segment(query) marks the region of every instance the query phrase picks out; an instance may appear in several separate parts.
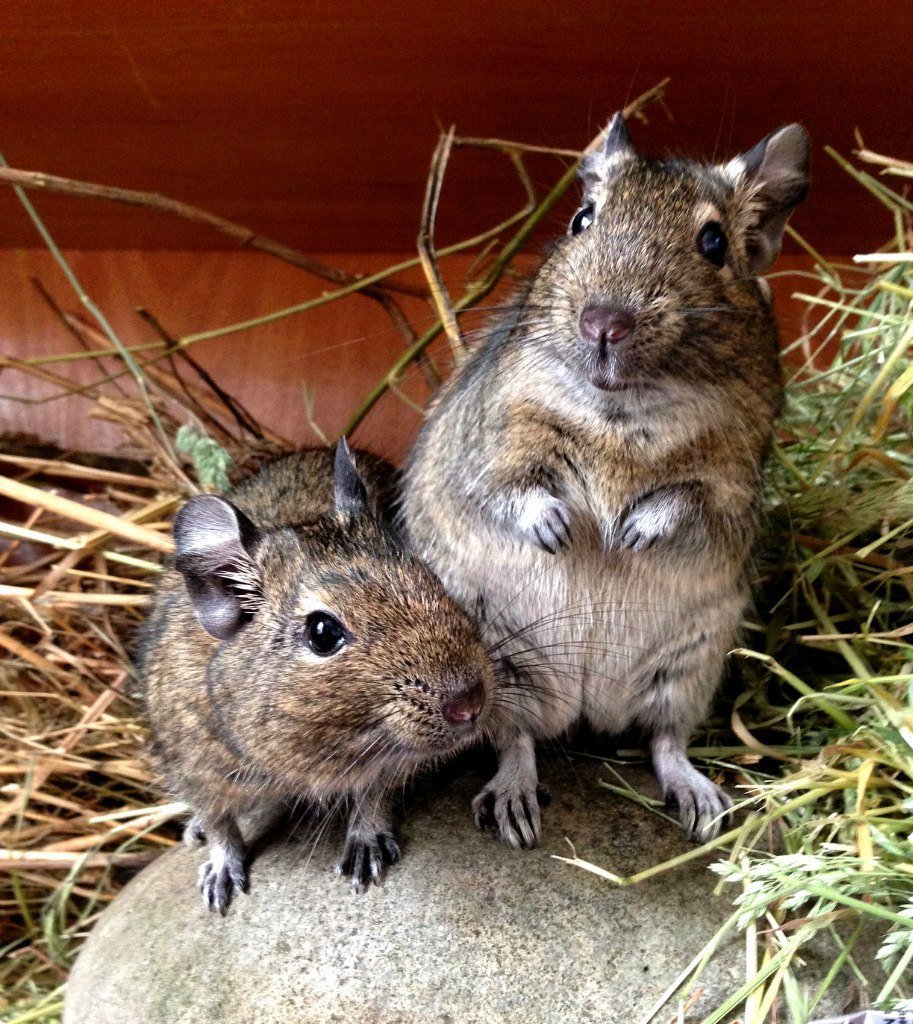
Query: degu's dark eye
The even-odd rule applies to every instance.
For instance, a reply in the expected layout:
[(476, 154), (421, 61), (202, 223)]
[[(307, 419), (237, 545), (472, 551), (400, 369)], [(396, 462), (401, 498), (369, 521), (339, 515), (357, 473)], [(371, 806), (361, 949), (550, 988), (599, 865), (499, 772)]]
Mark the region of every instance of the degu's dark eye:
[(575, 236), (587, 229), (593, 222), (595, 218), (595, 212), (593, 204), (584, 207), (577, 212), (571, 221), (570, 228), (571, 234)]
[(320, 656), (325, 657), (336, 653), (344, 646), (348, 639), (348, 633), (340, 622), (330, 614), (320, 611), (315, 611), (308, 615), (305, 624), (305, 636), (308, 646), (312, 652)]
[(703, 225), (697, 237), (698, 252), (716, 266), (721, 268), (724, 264), (728, 246), (728, 241), (720, 224), (714, 220)]

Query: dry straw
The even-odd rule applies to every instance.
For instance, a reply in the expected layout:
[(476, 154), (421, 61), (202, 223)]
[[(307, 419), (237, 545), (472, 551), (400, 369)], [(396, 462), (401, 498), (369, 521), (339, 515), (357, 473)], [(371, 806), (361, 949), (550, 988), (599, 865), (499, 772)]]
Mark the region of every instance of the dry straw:
[[(832, 265), (810, 250), (815, 266), (802, 283), (809, 330), (791, 346), (792, 379), (782, 433), (770, 464), (769, 535), (759, 565), (758, 613), (737, 656), (745, 685), (729, 696), (730, 719), (716, 724), (692, 752), (742, 791), (747, 818), (715, 843), (722, 888), (735, 907), (727, 926), (681, 970), (675, 985), (643, 1021), (675, 1019), (677, 1003), (706, 1024), (740, 1017), (751, 1024), (773, 1017), (808, 1020), (827, 985), (853, 983), (880, 1006), (909, 998), (913, 946), (913, 627), (911, 621), (913, 518), (913, 358), (913, 265), (895, 257), (910, 253), (910, 202), (876, 178), (833, 156), (883, 203), (894, 235), (877, 260), (856, 267)], [(183, 807), (164, 801), (149, 773), (128, 650), (168, 543), (167, 521), (179, 501), (201, 487), (222, 487), (232, 460), (240, 472), (287, 444), (262, 426), (192, 358), (193, 344), (366, 292), (403, 336), (404, 352), (353, 413), (351, 431), (413, 364), (432, 382), (442, 374), (425, 350), (443, 334), (456, 360), (465, 353), (459, 315), (484, 299), (573, 180), (577, 154), (553, 152), (570, 164), (547, 196), (536, 197), (524, 161), (533, 148), (496, 140), (457, 139), (447, 132), (434, 157), (418, 243), (419, 257), (358, 280), (265, 238), (253, 246), (333, 282), (334, 291), (308, 303), (185, 338), (169, 338), (147, 311), (156, 341), (128, 349), (99, 322), (67, 311), (42, 292), (82, 349), (66, 358), (94, 361), (97, 380), (76, 389), (50, 358), (0, 360), (4, 384), (24, 373), (91, 400), (94, 414), (116, 422), (141, 459), (130, 465), (29, 453), (2, 456), (0, 490), (20, 513), (1, 522), (0, 624), (0, 878), (0, 1021), (58, 1021), (67, 971), (94, 919), (130, 875), (174, 841)], [(443, 177), (456, 148), (471, 145), (497, 149), (513, 163), (528, 201), (489, 232), (440, 252), (434, 246), (434, 220)], [(6, 169), (0, 179), (31, 190), (48, 189), (149, 206), (206, 223), (250, 245), (250, 233), (167, 200)], [(735, 929), (746, 941), (746, 978), (721, 1007), (703, 1006), (699, 975), (720, 944)], [(399, 312), (397, 274), (421, 263), (437, 324), (419, 337)], [(796, 979), (805, 943), (824, 935), (834, 944), (834, 967), (817, 993), (804, 994)], [(448, 294), (438, 263), (451, 251), (482, 252), (483, 267), (458, 298)], [(872, 924), (883, 953), (879, 977), (864, 977), (856, 956)], [(571, 863), (604, 876), (607, 885), (629, 885), (674, 865), (647, 864), (631, 879), (570, 856)], [(860, 154), (887, 173), (910, 175), (910, 166), (866, 151)], [(606, 787), (637, 798), (608, 765)], [(633, 114), (663, 95), (662, 85), (633, 105)], [(71, 279), (83, 309), (93, 309)]]

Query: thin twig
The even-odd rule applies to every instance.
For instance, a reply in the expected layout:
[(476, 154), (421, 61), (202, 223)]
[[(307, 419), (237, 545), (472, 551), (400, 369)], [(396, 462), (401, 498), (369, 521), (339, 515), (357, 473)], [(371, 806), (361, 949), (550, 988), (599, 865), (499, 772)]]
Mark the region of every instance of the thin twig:
[[(136, 309), (137, 313), (160, 337), (166, 346), (166, 355), (171, 371), (171, 375), (184, 399), (192, 406), (198, 416), (225, 439), (229, 441), (238, 441), (237, 437), (231, 431), (204, 403), (203, 396), (190, 387), (179, 372), (176, 361), (179, 356), (205, 380), (206, 371), (199, 366), (190, 354), (175, 348), (175, 339), (168, 334), (156, 318), (144, 310)], [(230, 397), (221, 398), (218, 387), (213, 388), (209, 385), (242, 430), (249, 429), (235, 411)], [(158, 369), (149, 366), (146, 370), (164, 389), (173, 395), (174, 389), (167, 385)]]
[(170, 553), (175, 549), (172, 540), (168, 537), (130, 521), (0, 475), (0, 494), (31, 506), (38, 506), (65, 517), (163, 553)]
[(581, 151), (530, 144), (496, 138), (483, 138), (466, 136), (454, 137), (453, 144), (455, 148), (493, 149), (504, 152), (531, 153), (550, 155), (577, 160), (582, 156)]
[[(204, 367), (188, 351), (178, 350), (181, 357), (197, 374), (215, 394), (232, 416), (239, 427), (261, 441), (265, 439), (263, 429), (253, 416), (240, 401), (225, 392)], [(135, 311), (159, 336), (169, 349), (176, 349), (176, 339), (167, 332), (157, 317), (143, 307), (137, 307)], [(282, 442), (279, 437), (271, 440)]]
[(884, 167), (886, 169), (882, 173), (904, 176), (913, 175), (913, 162), (887, 156), (868, 149), (865, 145), (860, 132), (857, 128), (854, 133), (859, 148), (853, 152), (862, 161)]
[[(69, 320), (66, 313), (40, 281), (36, 278), (32, 278), (31, 283), (41, 298), (70, 335), (85, 352), (90, 349), (83, 332), (76, 328)], [(106, 372), (101, 355), (92, 359), (101, 373)], [(123, 396), (127, 393), (119, 381), (113, 381), (114, 386)]]
[[(29, 374), (60, 389), (60, 395), (34, 399), (16, 395), (0, 395), (0, 398), (18, 401), (22, 403), (40, 405), (64, 395), (77, 395), (95, 400), (99, 397), (99, 386), (101, 382), (91, 382), (77, 387), (67, 378), (47, 369), (43, 366), (37, 366), (26, 360), (21, 360), (11, 356), (0, 355), (0, 369), (7, 368)], [(98, 353), (78, 353), (90, 359)], [(116, 376), (124, 376), (130, 372), (125, 368)], [(105, 352), (110, 355), (110, 348)]]
[[(125, 189), (56, 176), (41, 172), (2, 166), (0, 170), (0, 181), (20, 188), (90, 198), (146, 208), (176, 216), (208, 227), (235, 240), (241, 247), (266, 253), (309, 272), (315, 276), (336, 284), (351, 284), (358, 280), (357, 276), (326, 264), (294, 248), (264, 237), (249, 229), (201, 209), (156, 193)], [(401, 285), (388, 285), (387, 288), (415, 297), (424, 297), (420, 291)]]
[(430, 290), (432, 301), (456, 359), (460, 361), (465, 353), (465, 347), (450, 297), (442, 276), (434, 249), (434, 230), (441, 189), (454, 139), (454, 127), (442, 133), (434, 152), (426, 186), (420, 230), (417, 239), (417, 246), (423, 270)]
[[(492, 263), (483, 279), (467, 289), (462, 297), (451, 305), (453, 316), (473, 306), (484, 299), (493, 290), (504, 271), (539, 224), (551, 211), (575, 180), (579, 161), (575, 160), (540, 203), (524, 218), (519, 228), (503, 247)], [(398, 382), (405, 369), (438, 335), (443, 328), (443, 322), (440, 318), (433, 326), (420, 337), (393, 365), (382, 380), (378, 382), (347, 423), (343, 433), (348, 437), (355, 431), (382, 395), (394, 384)], [(631, 117), (646, 105), (662, 98), (669, 80), (665, 79), (629, 104), (623, 111), (625, 117)], [(601, 131), (585, 149), (584, 154), (593, 151), (603, 144), (605, 131)], [(447, 250), (440, 250), (439, 255), (445, 254)]]

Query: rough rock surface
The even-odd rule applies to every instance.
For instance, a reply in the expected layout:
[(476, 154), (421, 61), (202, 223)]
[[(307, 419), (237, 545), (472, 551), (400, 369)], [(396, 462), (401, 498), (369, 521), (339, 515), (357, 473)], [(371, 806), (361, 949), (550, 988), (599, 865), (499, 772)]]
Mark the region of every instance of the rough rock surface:
[[(638, 886), (622, 888), (551, 857), (568, 854), (567, 836), (580, 856), (623, 876), (692, 848), (676, 826), (598, 786), (606, 767), (582, 759), (545, 766), (543, 774), (555, 797), (544, 813), (544, 842), (535, 852), (515, 852), (472, 826), (468, 802), (484, 778), (475, 768), (425, 785), (407, 799), (401, 832), (404, 860), (391, 869), (385, 885), (357, 897), (331, 874), (339, 836), (272, 841), (252, 863), (250, 895), (236, 897), (225, 919), (204, 911), (194, 882), (204, 851), (183, 849), (170, 852), (139, 874), (101, 917), (75, 967), (68, 990), (64, 1024), (183, 1024), (329, 1024), (499, 1024), (503, 1022), (605, 1024), (640, 1019), (732, 911), (728, 901), (711, 895), (716, 879), (702, 858)], [(702, 981), (703, 995), (694, 1012), (703, 1017), (736, 987), (743, 967), (741, 942), (726, 943)], [(637, 785), (655, 794), (653, 779), (645, 772), (631, 775)]]

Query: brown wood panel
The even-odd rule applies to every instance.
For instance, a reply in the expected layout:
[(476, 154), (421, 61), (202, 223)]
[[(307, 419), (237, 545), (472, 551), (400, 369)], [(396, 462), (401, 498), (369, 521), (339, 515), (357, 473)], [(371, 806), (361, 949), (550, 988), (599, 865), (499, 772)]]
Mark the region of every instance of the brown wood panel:
[[(328, 435), (337, 434), (371, 386), (381, 378), (403, 347), (403, 340), (373, 302), (357, 297), (244, 332), (195, 344), (191, 351), (223, 387), (243, 401), (264, 424), (298, 444), (314, 443), (317, 437), (308, 426), (304, 388), (314, 393), (314, 418)], [(175, 337), (231, 324), (314, 298), (324, 292), (323, 284), (282, 263), (257, 254), (224, 252), (86, 252), (66, 254), (86, 290), (102, 307), (124, 344), (134, 346), (156, 340), (152, 329), (135, 314), (136, 306), (148, 308)], [(23, 359), (78, 351), (78, 345), (40, 297), (32, 281), (40, 280), (64, 309), (77, 313), (79, 305), (48, 254), (41, 250), (0, 251), (0, 275), (5, 299), (0, 308), (0, 352)], [(0, 422), (3, 430), (23, 431), (63, 445), (88, 450), (114, 451), (124, 442), (114, 426), (91, 418), (92, 400), (86, 397), (36, 402), (60, 393), (56, 386), (40, 384), (21, 372), (6, 370), (0, 376)], [(404, 454), (417, 422), (416, 414), (401, 400), (388, 395), (363, 433), (379, 450), (397, 459)], [(103, 371), (92, 362), (52, 363), (48, 368), (81, 385), (98, 380)], [(387, 256), (334, 257), (336, 264), (367, 273), (389, 264)], [(405, 300), (405, 308), (419, 327), (428, 320), (427, 308), (421, 300)], [(410, 372), (404, 391), (421, 401), (426, 395), (420, 375)]]
[[(0, 14), (0, 148), (12, 164), (129, 187), (152, 189), (204, 206), (310, 251), (402, 251), (412, 247), (425, 175), (439, 124), (456, 123), (465, 134), (496, 135), (567, 147), (582, 146), (614, 108), (667, 73), (674, 77), (668, 103), (674, 122), (661, 115), (636, 135), (648, 149), (724, 154), (750, 145), (781, 122), (798, 119), (808, 124), (816, 145), (812, 199), (795, 220), (823, 251), (849, 252), (881, 241), (878, 209), (821, 152), (826, 142), (848, 152), (856, 125), (873, 148), (913, 156), (913, 92), (909, 86), (913, 7), (907, 0), (765, 0), (701, 0), (661, 5), (638, 0), (560, 4), (550, 0), (494, 3), (405, 4), (397, 0), (325, 4), (295, 0), (236, 2), (49, 0), (6, 0)], [(44, 196), (41, 208), (60, 243), (73, 248), (204, 248), (223, 244), (204, 231), (151, 214)], [(441, 231), (449, 237), (497, 220), (514, 185), (504, 161), (476, 154), (456, 157), (445, 192)], [(0, 246), (34, 245), (34, 232), (5, 189), (0, 189)], [(546, 157), (531, 163), (536, 182), (546, 187), (559, 171), (558, 161)]]
[[(302, 390), (307, 386), (315, 396), (314, 417), (328, 436), (337, 435), (372, 385), (380, 379), (402, 349), (402, 341), (375, 304), (361, 298), (353, 298), (238, 334), (196, 344), (192, 351), (223, 387), (245, 404), (266, 425), (300, 446), (317, 442), (307, 420)], [(138, 345), (154, 339), (151, 330), (135, 313), (136, 306), (146, 306), (174, 336), (206, 330), (260, 315), (319, 295), (324, 288), (296, 270), (262, 255), (224, 252), (86, 252), (66, 254), (89, 295), (99, 302), (125, 344)], [(3, 301), (0, 305), (0, 353), (23, 359), (75, 351), (79, 347), (40, 297), (32, 282), (39, 279), (63, 308), (73, 312), (79, 307), (48, 253), (42, 250), (0, 251), (0, 279), (3, 283)], [(69, 448), (120, 452), (124, 441), (115, 427), (91, 417), (92, 400), (81, 398), (35, 402), (58, 393), (55, 387), (41, 385), (22, 373), (7, 369), (0, 372), (0, 431), (22, 431)], [(363, 426), (357, 441), (398, 461), (406, 454), (420, 419), (397, 395), (387, 394)], [(795, 286), (807, 284), (789, 275), (773, 278), (784, 340), (795, 338), (803, 308), (789, 298)], [(350, 271), (371, 272), (390, 264), (389, 254), (334, 256), (334, 262)], [(55, 363), (49, 368), (82, 385), (97, 379), (101, 371), (93, 363)], [(402, 391), (419, 402), (429, 394), (418, 370), (411, 369)], [(431, 323), (426, 304), (413, 299), (404, 304), (418, 331)], [(448, 277), (456, 293), (468, 266), (466, 259), (453, 259), (448, 264)], [(783, 259), (777, 267), (782, 271), (806, 267), (806, 261)], [(463, 320), (467, 330), (482, 322), (483, 313)], [(443, 343), (436, 350), (447, 359)]]

